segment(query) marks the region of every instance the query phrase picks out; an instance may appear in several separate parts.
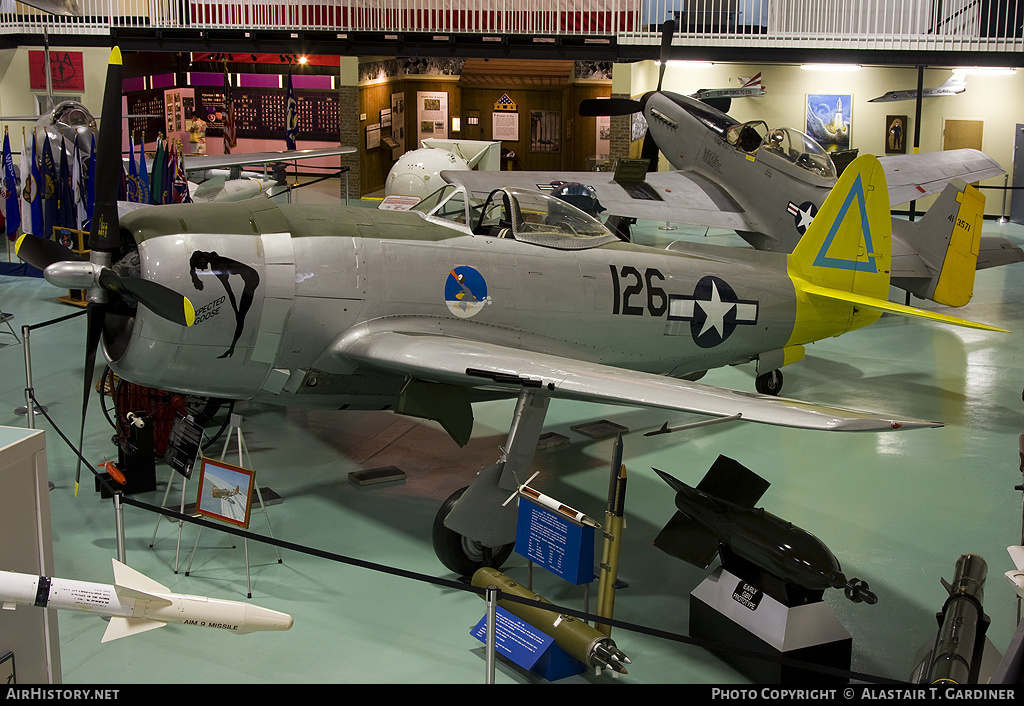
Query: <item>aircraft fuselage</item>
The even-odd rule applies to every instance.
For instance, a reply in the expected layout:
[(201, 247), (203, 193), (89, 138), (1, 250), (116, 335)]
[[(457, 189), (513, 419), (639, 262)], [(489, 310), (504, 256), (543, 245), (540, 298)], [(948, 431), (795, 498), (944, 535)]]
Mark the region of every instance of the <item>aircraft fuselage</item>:
[[(404, 381), (361, 368), (336, 351), (336, 342), (354, 326), (386, 324), (389, 330), (445, 334), (654, 373), (681, 376), (725, 365), (748, 362), (766, 351), (784, 348), (793, 336), (796, 305), (784, 255), (705, 246), (681, 252), (618, 242), (576, 251), (556, 251), (519, 240), (473, 235), (466, 228), (440, 224), (417, 213), (334, 206), (279, 205), (264, 201), (230, 204), (153, 207), (130, 214), (121, 223), (138, 241), (143, 275), (187, 295), (196, 309), (196, 324), (186, 329), (156, 317), (142, 306), (118, 336), (108, 335), (103, 343), (112, 368), (124, 378), (151, 387), (226, 398), (255, 399), (296, 406), (378, 408), (390, 405)], [(833, 336), (849, 328), (849, 321), (839, 321)]]

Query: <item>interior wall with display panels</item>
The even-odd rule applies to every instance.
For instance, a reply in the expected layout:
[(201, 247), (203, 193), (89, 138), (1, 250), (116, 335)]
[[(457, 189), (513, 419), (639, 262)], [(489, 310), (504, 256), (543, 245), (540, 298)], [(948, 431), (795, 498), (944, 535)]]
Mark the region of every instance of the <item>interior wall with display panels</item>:
[[(419, 148), (416, 98), (418, 92), (446, 93), (448, 109), (447, 118), (447, 138), (477, 139), (468, 137), (464, 131), (457, 133), (451, 132), (451, 117), (461, 117), (463, 127), (466, 122), (462, 114), (461, 94), (456, 82), (450, 80), (440, 80), (424, 77), (415, 79), (405, 78), (360, 86), (360, 113), (365, 114), (366, 119), (361, 121), (360, 153), (363, 158), (362, 193), (366, 194), (382, 190), (389, 172), (396, 160), (392, 158), (392, 151), (383, 145), (375, 149), (366, 149), (366, 127), (380, 122), (380, 110), (390, 110), (392, 94), (403, 93), (404, 99), (405, 153)], [(382, 129), (381, 136), (392, 134), (393, 130)]]
[[(381, 110), (391, 110), (391, 96), (395, 93), (404, 93), (406, 81), (402, 80), (390, 80), (385, 82), (362, 86), (360, 90), (360, 100), (359, 113), (367, 117), (359, 122), (360, 126), (359, 150), (362, 157), (361, 179), (362, 193), (367, 194), (383, 189), (388, 174), (395, 161), (392, 157), (392, 151), (382, 143), (377, 149), (366, 149), (366, 130), (368, 126), (379, 123)], [(406, 125), (406, 149), (415, 149), (408, 140), (410, 133)], [(381, 137), (392, 134), (394, 127), (390, 129), (381, 128)], [(408, 109), (405, 116), (408, 120)]]
[[(487, 87), (483, 88), (464, 88), (462, 92), (464, 110), (478, 112), (480, 121), (478, 128), (479, 138), (466, 135), (467, 139), (493, 140), (492, 114), (496, 112), (495, 105), (505, 94), (515, 104), (518, 117), (519, 132), (517, 141), (505, 140), (501, 142), (502, 151), (512, 150), (518, 160), (511, 168), (519, 170), (565, 170), (570, 168), (565, 147), (565, 120), (572, 110), (570, 92), (562, 87), (530, 90)], [(560, 147), (557, 151), (543, 152), (531, 152), (531, 111), (552, 111), (560, 113)]]

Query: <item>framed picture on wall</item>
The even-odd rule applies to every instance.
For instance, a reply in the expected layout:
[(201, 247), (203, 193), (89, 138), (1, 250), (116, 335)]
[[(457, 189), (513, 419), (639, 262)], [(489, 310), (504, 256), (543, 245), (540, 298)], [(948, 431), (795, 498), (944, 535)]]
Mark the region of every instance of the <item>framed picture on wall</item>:
[(852, 116), (852, 94), (807, 94), (806, 105), (806, 133), (817, 141), (827, 151), (848, 150), (851, 144)]
[(535, 152), (558, 152), (560, 148), (560, 134), (561, 130), (560, 111), (531, 111), (531, 122), (530, 151)]
[(908, 119), (907, 115), (888, 115), (886, 118), (885, 151), (888, 154), (906, 154), (906, 142)]

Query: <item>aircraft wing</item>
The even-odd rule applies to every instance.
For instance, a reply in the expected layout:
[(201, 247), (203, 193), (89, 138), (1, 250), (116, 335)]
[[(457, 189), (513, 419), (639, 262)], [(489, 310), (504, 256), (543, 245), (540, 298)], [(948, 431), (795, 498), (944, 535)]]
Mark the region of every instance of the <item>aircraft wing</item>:
[(942, 426), (941, 423), (892, 417), (740, 391), (583, 361), (490, 343), (436, 334), (409, 333), (361, 328), (343, 335), (332, 347), (332, 354), (349, 362), (422, 380), (492, 389), (504, 388), (513, 391), (527, 385), (557, 398), (601, 403), (654, 408), (723, 417), (741, 414), (743, 420), (796, 428), (838, 431), (880, 431)]
[[(560, 182), (577, 182), (593, 188), (606, 214), (737, 230), (757, 230), (749, 225), (742, 210), (729, 194), (714, 183), (696, 174), (676, 171), (654, 172), (648, 173), (644, 182), (618, 183), (611, 172), (480, 171), (445, 171), (440, 174), (446, 182), (465, 185), (473, 196), (484, 198), (495, 188), (518, 187), (547, 191)], [(643, 192), (649, 192), (647, 197), (638, 196)]]
[(246, 166), (260, 164), (291, 161), (356, 153), (355, 147), (340, 146), (328, 148), (277, 151), (220, 155), (186, 155), (185, 168), (188, 172), (194, 171)]
[(970, 149), (953, 150), (905, 155), (892, 155), (878, 158), (884, 170), (889, 189), (890, 202), (893, 206), (940, 192), (951, 179), (958, 177), (969, 183), (1004, 174), (1005, 170), (993, 159), (981, 151)]

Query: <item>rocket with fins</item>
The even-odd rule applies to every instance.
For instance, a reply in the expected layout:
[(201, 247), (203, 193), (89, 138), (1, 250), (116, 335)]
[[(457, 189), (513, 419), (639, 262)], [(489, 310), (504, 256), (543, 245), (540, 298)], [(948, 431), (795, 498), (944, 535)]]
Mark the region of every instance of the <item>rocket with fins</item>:
[(241, 602), (177, 593), (112, 558), (114, 577), (114, 584), (103, 584), (5, 571), (0, 571), (0, 601), (4, 610), (12, 610), (18, 605), (89, 612), (110, 618), (101, 643), (176, 623), (196, 627), (226, 630), (234, 634), (246, 634), (251, 632), (288, 630), (293, 622), (291, 615)]

